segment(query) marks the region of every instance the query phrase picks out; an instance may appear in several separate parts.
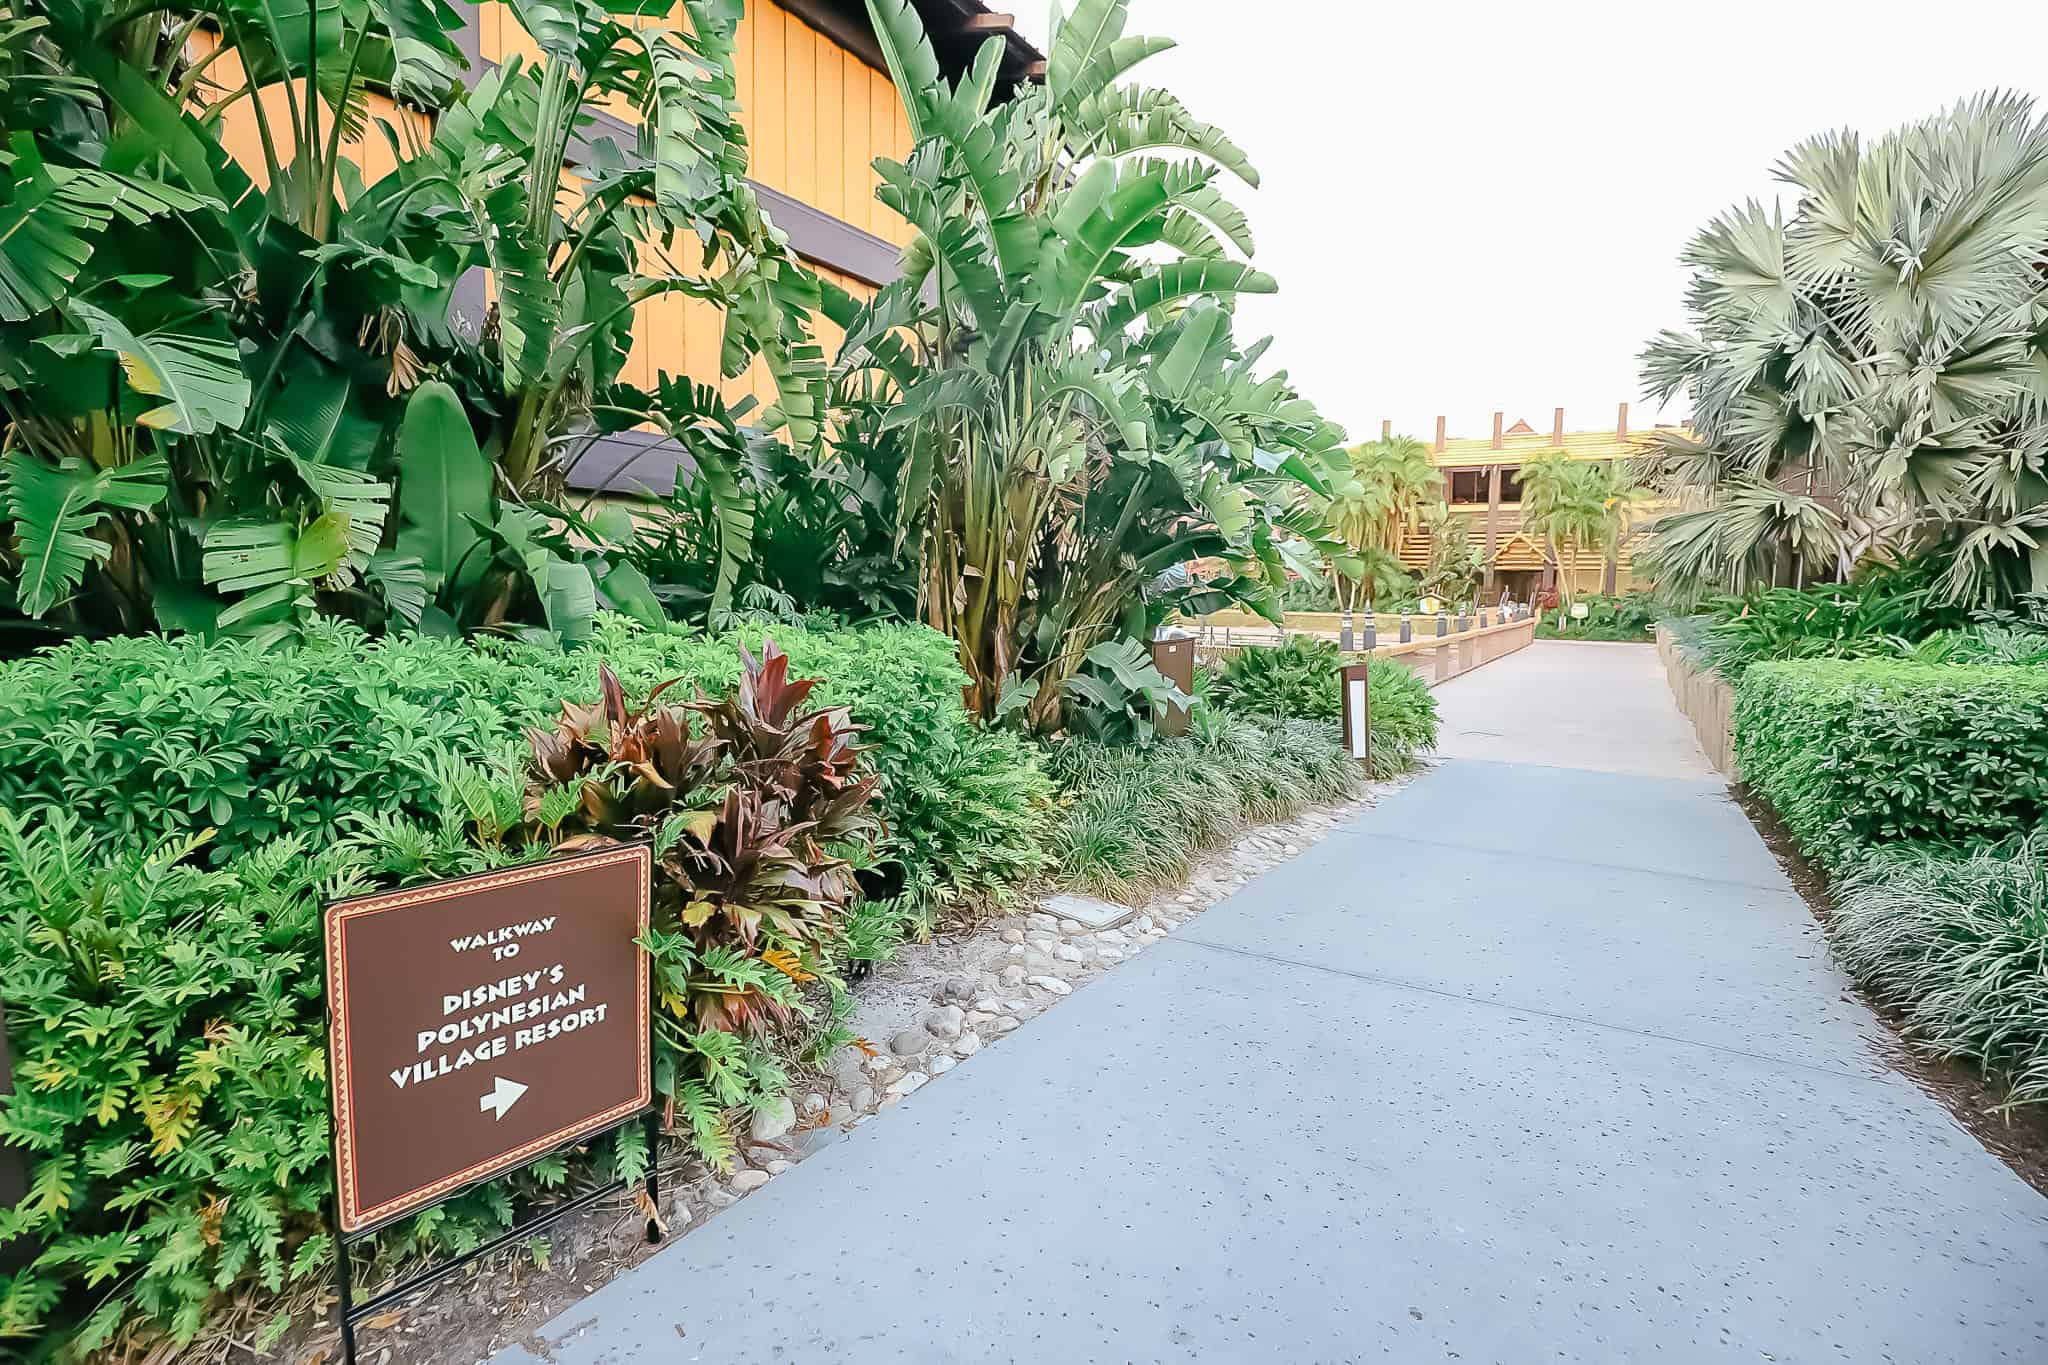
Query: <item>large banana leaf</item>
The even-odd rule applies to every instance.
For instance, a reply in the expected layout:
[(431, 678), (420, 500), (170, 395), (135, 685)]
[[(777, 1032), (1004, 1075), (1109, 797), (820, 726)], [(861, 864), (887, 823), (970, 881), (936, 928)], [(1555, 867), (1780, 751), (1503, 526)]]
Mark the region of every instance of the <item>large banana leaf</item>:
[(1209, 159), (1255, 187), (1260, 177), (1246, 154), (1219, 129), (1195, 118), (1178, 99), (1166, 91), (1141, 87), (1122, 87), (1101, 92), (1068, 116), (1099, 153), (1112, 156), (1125, 156), (1141, 152), (1189, 152)]
[(91, 333), (101, 348), (115, 354), (131, 389), (147, 397), (162, 399), (161, 405), (146, 410), (135, 419), (138, 425), (176, 434), (201, 435), (238, 424), (248, 409), (251, 389), (236, 346), (217, 322), (210, 326), (195, 319), (182, 324), (184, 331), (165, 326), (139, 335), (118, 318), (81, 299), (72, 299), (64, 306)]
[(908, 0), (866, 0), (869, 17), (895, 89), (902, 102), (913, 142), (921, 141), (933, 131), (935, 96), (945, 90), (940, 68), (921, 18)]
[(18, 606), (31, 617), (41, 617), (80, 584), (88, 563), (108, 561), (112, 547), (90, 535), (111, 509), (143, 510), (158, 504), (167, 494), (168, 467), (161, 457), (150, 456), (126, 465), (96, 471), (78, 459), (68, 459), (54, 467), (18, 448), (0, 457), (0, 509), (13, 523), (15, 546), (23, 564), (16, 584)]
[(346, 517), (330, 512), (305, 526), (238, 520), (215, 524), (206, 534), (202, 564), (203, 579), (222, 593), (242, 598), (221, 612), (217, 624), (224, 630), (276, 605), (340, 571), (350, 552), (349, 529)]
[(430, 589), (437, 590), (469, 578), (482, 567), (476, 563), (477, 525), (491, 522), (491, 468), (481, 452), (459, 398), (446, 383), (435, 380), (419, 386), (408, 403), (398, 439), (400, 532), (398, 538), (399, 552), (419, 559)]
[(1199, 295), (1219, 296), (1240, 293), (1276, 293), (1278, 283), (1269, 275), (1241, 263), (1204, 259), (1174, 261), (1147, 273), (1119, 293), (1097, 315), (1091, 328), (1098, 337), (1111, 337), (1148, 312), (1179, 300)]

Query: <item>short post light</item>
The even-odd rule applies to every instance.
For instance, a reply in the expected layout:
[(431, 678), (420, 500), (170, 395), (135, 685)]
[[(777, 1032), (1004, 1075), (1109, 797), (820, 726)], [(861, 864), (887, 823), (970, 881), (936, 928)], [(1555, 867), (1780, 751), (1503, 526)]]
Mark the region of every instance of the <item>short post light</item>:
[(1343, 666), (1340, 672), (1342, 695), (1342, 717), (1346, 748), (1352, 758), (1361, 763), (1369, 762), (1370, 742), (1369, 696), (1369, 663), (1361, 662)]
[(1399, 630), (1399, 643), (1405, 644), (1411, 642), (1413, 638), (1411, 614), (1405, 609), (1401, 614)]

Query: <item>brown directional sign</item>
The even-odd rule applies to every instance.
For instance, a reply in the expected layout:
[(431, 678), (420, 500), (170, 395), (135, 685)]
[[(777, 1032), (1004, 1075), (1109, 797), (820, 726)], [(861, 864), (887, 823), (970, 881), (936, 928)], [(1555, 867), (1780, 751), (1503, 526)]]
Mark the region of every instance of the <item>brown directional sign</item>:
[(648, 964), (636, 941), (648, 923), (652, 859), (646, 846), (624, 847), (339, 902), (328, 907), (326, 921), (331, 1066), (341, 1231), (357, 1232), (445, 1197), (461, 1187), (529, 1162), (648, 1108), (651, 1101)]

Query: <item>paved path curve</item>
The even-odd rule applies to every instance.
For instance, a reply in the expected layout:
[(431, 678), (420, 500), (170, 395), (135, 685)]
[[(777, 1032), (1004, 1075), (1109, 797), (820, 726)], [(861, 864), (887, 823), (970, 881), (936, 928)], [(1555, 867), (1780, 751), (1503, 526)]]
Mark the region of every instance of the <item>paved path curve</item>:
[[(639, 1361), (856, 1363), (1497, 1361), (1966, 1362), (2048, 1361), (2048, 1206), (1881, 1057), (1878, 1026), (1846, 991), (1806, 910), (1693, 746), (1646, 648), (1544, 644), (1443, 687), (1446, 762), (1333, 836), (563, 1315), (543, 1333), (554, 1365)], [(514, 1349), (497, 1365), (533, 1365), (540, 1357)], [(1428, 872), (1388, 887), (1389, 867)]]

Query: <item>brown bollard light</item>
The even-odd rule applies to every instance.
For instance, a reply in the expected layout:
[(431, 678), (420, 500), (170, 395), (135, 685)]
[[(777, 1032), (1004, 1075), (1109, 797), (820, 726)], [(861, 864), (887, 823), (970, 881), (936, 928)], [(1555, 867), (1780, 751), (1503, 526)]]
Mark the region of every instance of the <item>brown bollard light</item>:
[(1370, 738), (1369, 663), (1346, 664), (1340, 671), (1342, 698), (1342, 720), (1347, 754), (1361, 763), (1369, 762)]
[[(1183, 693), (1192, 697), (1194, 690), (1194, 639), (1183, 631), (1173, 630), (1158, 633), (1150, 646), (1153, 665)], [(1190, 714), (1187, 706), (1170, 704), (1162, 708), (1155, 718), (1155, 732), (1162, 737), (1179, 737), (1187, 734), (1190, 727)]]

